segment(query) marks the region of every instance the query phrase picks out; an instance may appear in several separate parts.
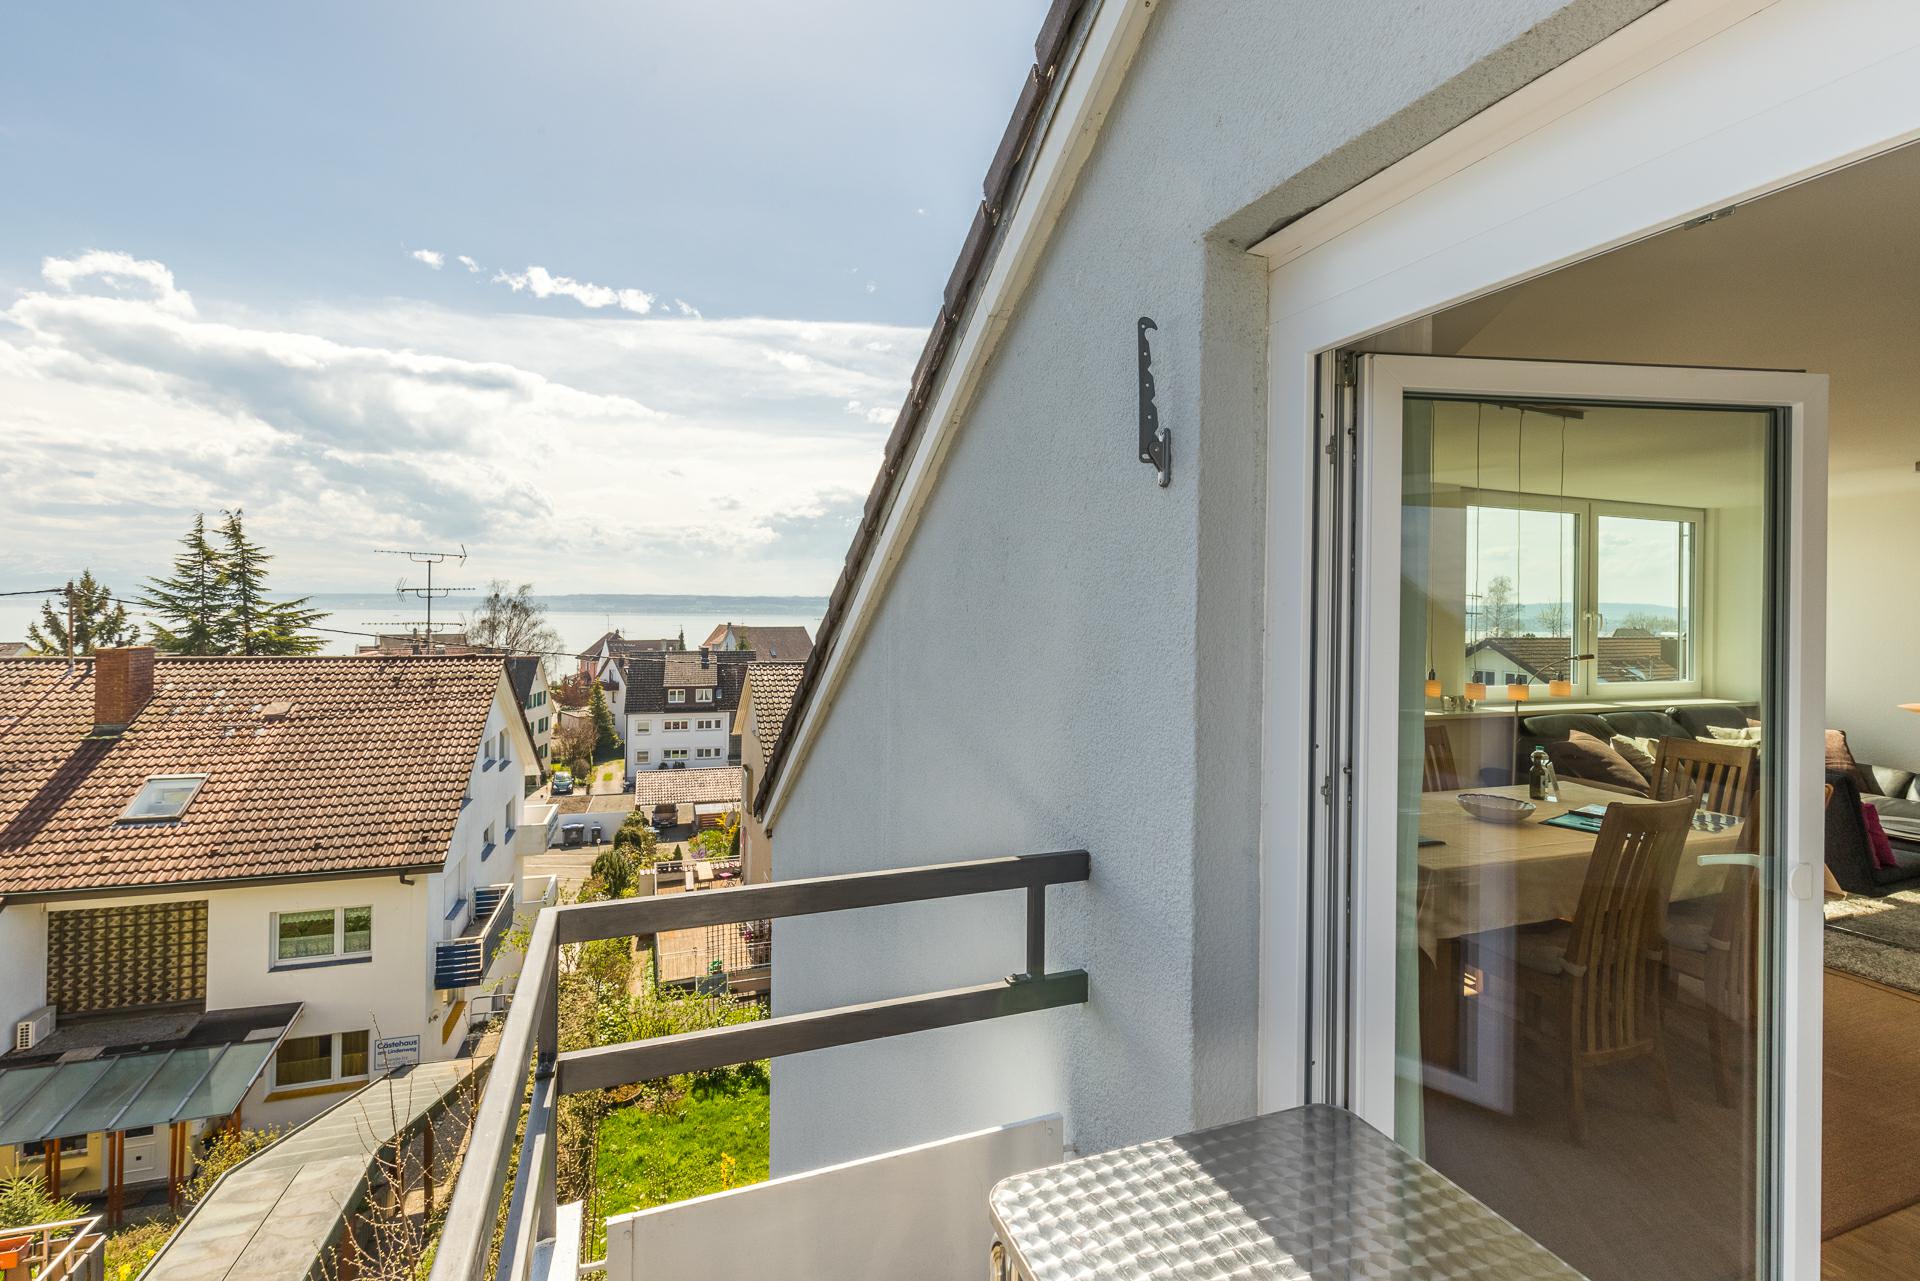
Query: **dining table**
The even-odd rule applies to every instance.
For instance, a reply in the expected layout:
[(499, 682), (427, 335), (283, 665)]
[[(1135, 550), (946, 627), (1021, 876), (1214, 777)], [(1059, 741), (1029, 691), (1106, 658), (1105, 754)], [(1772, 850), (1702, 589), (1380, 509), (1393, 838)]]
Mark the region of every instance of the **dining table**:
[[(1563, 779), (1554, 801), (1533, 800), (1534, 810), (1518, 823), (1493, 822), (1473, 816), (1459, 801), (1470, 793), (1529, 801), (1528, 784), (1422, 792), (1419, 799), (1415, 926), (1418, 945), (1432, 973), (1423, 986), (1423, 1043), (1427, 1059), (1447, 1064), (1457, 1058), (1458, 1001), (1466, 988), (1463, 940), (1492, 932), (1572, 918), (1580, 898), (1598, 833), (1555, 825), (1550, 821), (1583, 807), (1650, 803), (1650, 798)], [(1733, 817), (1702, 817), (1689, 832), (1672, 887), (1672, 901), (1704, 898), (1719, 892), (1727, 871), (1722, 857), (1752, 848), (1746, 823)]]

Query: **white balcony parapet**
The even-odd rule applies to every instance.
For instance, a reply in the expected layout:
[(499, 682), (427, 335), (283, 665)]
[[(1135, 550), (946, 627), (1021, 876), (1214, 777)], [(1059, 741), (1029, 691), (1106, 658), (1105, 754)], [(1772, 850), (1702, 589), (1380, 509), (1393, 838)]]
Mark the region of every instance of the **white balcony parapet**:
[[(1059, 1163), (1063, 1157), (1062, 1118), (1049, 1115), (607, 1219), (606, 1281), (641, 1281), (688, 1276), (777, 1276), (795, 1281), (839, 1281), (851, 1277), (912, 1277), (922, 1281), (978, 1281), (994, 1236), (986, 1204), (989, 1191), (1000, 1179)], [(577, 1281), (577, 1272), (547, 1281)]]

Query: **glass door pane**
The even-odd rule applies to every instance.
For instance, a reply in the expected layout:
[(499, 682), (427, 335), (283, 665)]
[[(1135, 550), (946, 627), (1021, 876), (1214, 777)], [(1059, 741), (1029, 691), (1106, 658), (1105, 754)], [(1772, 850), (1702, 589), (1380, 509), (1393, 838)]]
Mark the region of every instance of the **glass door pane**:
[(1779, 621), (1768, 612), (1774, 417), (1772, 411), (1406, 394), (1400, 405), (1399, 428), (1399, 626), (1395, 850), (1363, 848), (1357, 856), (1395, 864), (1395, 1137), (1596, 1281), (1761, 1277), (1768, 1269), (1770, 1088), (1769, 861), (1765, 728), (1773, 718), (1769, 660)]

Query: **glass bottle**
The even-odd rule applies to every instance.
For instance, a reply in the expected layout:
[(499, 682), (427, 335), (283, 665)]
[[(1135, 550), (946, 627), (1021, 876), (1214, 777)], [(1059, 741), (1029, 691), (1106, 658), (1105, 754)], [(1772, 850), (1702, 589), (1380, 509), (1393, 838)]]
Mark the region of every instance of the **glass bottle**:
[(1557, 772), (1544, 748), (1536, 745), (1531, 754), (1529, 773), (1529, 797), (1536, 801), (1558, 802)]

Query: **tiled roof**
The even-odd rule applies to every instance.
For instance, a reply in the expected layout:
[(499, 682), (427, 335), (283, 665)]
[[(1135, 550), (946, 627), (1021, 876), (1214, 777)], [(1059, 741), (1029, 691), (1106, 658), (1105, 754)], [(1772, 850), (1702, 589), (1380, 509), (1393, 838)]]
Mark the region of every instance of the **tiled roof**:
[(610, 656), (647, 652), (675, 652), (681, 648), (678, 638), (625, 638), (617, 629), (605, 633), (577, 656), (582, 659), (599, 657), (603, 650)]
[(19, 657), (27, 652), (27, 643), (23, 641), (14, 642), (0, 642), (0, 658)]
[[(1649, 634), (1634, 636), (1605, 636), (1598, 639), (1595, 655), (1602, 681), (1670, 681), (1682, 678), (1676, 666), (1664, 656), (1661, 639)], [(1545, 679), (1567, 675), (1567, 659), (1574, 649), (1570, 637), (1530, 636), (1484, 638), (1466, 650), (1470, 660), (1488, 651), (1499, 651), (1532, 676)]]
[(753, 728), (760, 745), (763, 762), (770, 756), (787, 717), (805, 665), (799, 662), (755, 662), (748, 667), (747, 682), (754, 723)]
[(648, 812), (658, 803), (740, 802), (743, 791), (743, 771), (736, 766), (676, 770), (642, 770), (636, 776), (633, 796), (635, 807)]
[(1052, 92), (1074, 27), (1087, 0), (1051, 0), (1034, 45), (1036, 60), (1029, 70), (983, 182), (983, 196), (966, 233), (893, 430), (884, 445), (882, 461), (811, 650), (788, 719), (757, 788), (756, 808), (763, 807), (787, 755), (787, 746), (834, 643), (850, 599), (866, 565), (877, 532), (890, 507), (925, 412), (967, 313), (975, 283), (983, 276), (1014, 193), (1015, 180)]
[(779, 627), (744, 627), (735, 629), (736, 638), (745, 638), (747, 648), (770, 660), (804, 662), (812, 653), (813, 641), (806, 629), (800, 626), (783, 626)]
[[(0, 894), (71, 891), (428, 867), (443, 862), (503, 670), (500, 657), (157, 658), (152, 698), (118, 737), (94, 737), (93, 663), (31, 658), (0, 661)], [(176, 822), (117, 823), (149, 775), (204, 774), (207, 780)]]
[(535, 677), (538, 672), (541, 660), (537, 657), (525, 656), (513, 656), (506, 659), (507, 672), (515, 697), (523, 708), (531, 694)]
[[(726, 711), (737, 708), (747, 666), (757, 658), (753, 651), (715, 651), (708, 654), (708, 665), (702, 669), (699, 654), (637, 655), (625, 659), (626, 689), (624, 712), (637, 714)], [(711, 687), (715, 694), (711, 702), (695, 702), (691, 693), (684, 703), (668, 703), (666, 691), (670, 688), (693, 689)]]

